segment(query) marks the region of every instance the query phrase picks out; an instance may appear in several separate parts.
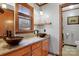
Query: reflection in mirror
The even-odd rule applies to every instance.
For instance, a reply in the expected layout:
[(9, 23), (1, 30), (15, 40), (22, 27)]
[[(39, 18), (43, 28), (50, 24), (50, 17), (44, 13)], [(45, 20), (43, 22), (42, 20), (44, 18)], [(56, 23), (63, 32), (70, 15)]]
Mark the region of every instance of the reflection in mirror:
[(31, 22), (29, 17), (27, 17), (19, 16), (19, 30), (20, 32), (24, 31), (31, 30)]
[(29, 9), (21, 5), (19, 5), (19, 12), (24, 14), (31, 15), (31, 13)]

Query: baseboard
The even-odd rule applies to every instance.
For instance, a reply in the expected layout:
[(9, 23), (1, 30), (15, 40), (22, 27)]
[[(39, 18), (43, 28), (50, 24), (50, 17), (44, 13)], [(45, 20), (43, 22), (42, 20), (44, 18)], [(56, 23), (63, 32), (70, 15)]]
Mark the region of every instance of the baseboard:
[(53, 52), (48, 52), (49, 54), (57, 56), (61, 56), (59, 54), (51, 53)]
[(63, 44), (69, 46), (78, 47), (75, 45), (67, 44)]

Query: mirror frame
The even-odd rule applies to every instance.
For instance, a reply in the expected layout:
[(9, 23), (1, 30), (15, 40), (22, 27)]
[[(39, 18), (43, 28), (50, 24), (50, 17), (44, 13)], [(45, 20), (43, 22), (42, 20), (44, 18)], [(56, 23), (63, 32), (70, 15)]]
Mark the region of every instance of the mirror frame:
[[(16, 3), (15, 8), (15, 30), (16, 34), (28, 33), (32, 33), (34, 30), (34, 13), (33, 9), (34, 11), (33, 7), (26, 3)], [(31, 30), (20, 32), (19, 29), (19, 20), (18, 13), (19, 15), (18, 8), (19, 10), (19, 5), (21, 5), (29, 9), (31, 13)]]

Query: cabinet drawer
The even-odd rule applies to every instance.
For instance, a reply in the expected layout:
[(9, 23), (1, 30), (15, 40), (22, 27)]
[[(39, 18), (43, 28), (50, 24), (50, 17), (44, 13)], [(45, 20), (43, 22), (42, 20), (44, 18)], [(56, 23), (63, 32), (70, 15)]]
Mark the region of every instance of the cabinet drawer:
[(48, 54), (48, 50), (42, 50), (42, 56), (47, 56)]
[(47, 56), (48, 54), (48, 49), (49, 45), (48, 47), (49, 43), (48, 39), (43, 41), (42, 42), (42, 56)]
[(37, 49), (35, 48), (41, 47), (41, 42), (36, 42), (38, 43), (34, 43), (32, 46), (32, 50)]
[(43, 46), (42, 49), (42, 55), (44, 56), (48, 55), (48, 46)]
[(41, 56), (42, 55), (42, 51), (41, 47), (38, 48), (32, 51), (32, 56)]
[(49, 44), (48, 39), (43, 41), (42, 42), (43, 47), (44, 46), (48, 46)]
[(5, 55), (9, 56), (21, 56), (29, 52), (31, 52), (31, 46), (26, 46), (28, 47), (25, 47), (21, 49), (15, 50), (17, 51), (12, 51), (12, 52)]
[(43, 46), (42, 49), (44, 49), (48, 50), (48, 46)]

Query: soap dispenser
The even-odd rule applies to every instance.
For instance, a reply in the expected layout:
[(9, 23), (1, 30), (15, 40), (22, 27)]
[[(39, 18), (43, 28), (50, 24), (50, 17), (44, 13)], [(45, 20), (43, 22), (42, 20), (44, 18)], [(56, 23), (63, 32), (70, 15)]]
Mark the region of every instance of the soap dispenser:
[(8, 30), (6, 32), (6, 36), (8, 37), (12, 37), (12, 31)]
[(36, 36), (38, 37), (39, 30), (34, 30), (34, 34), (38, 35)]

